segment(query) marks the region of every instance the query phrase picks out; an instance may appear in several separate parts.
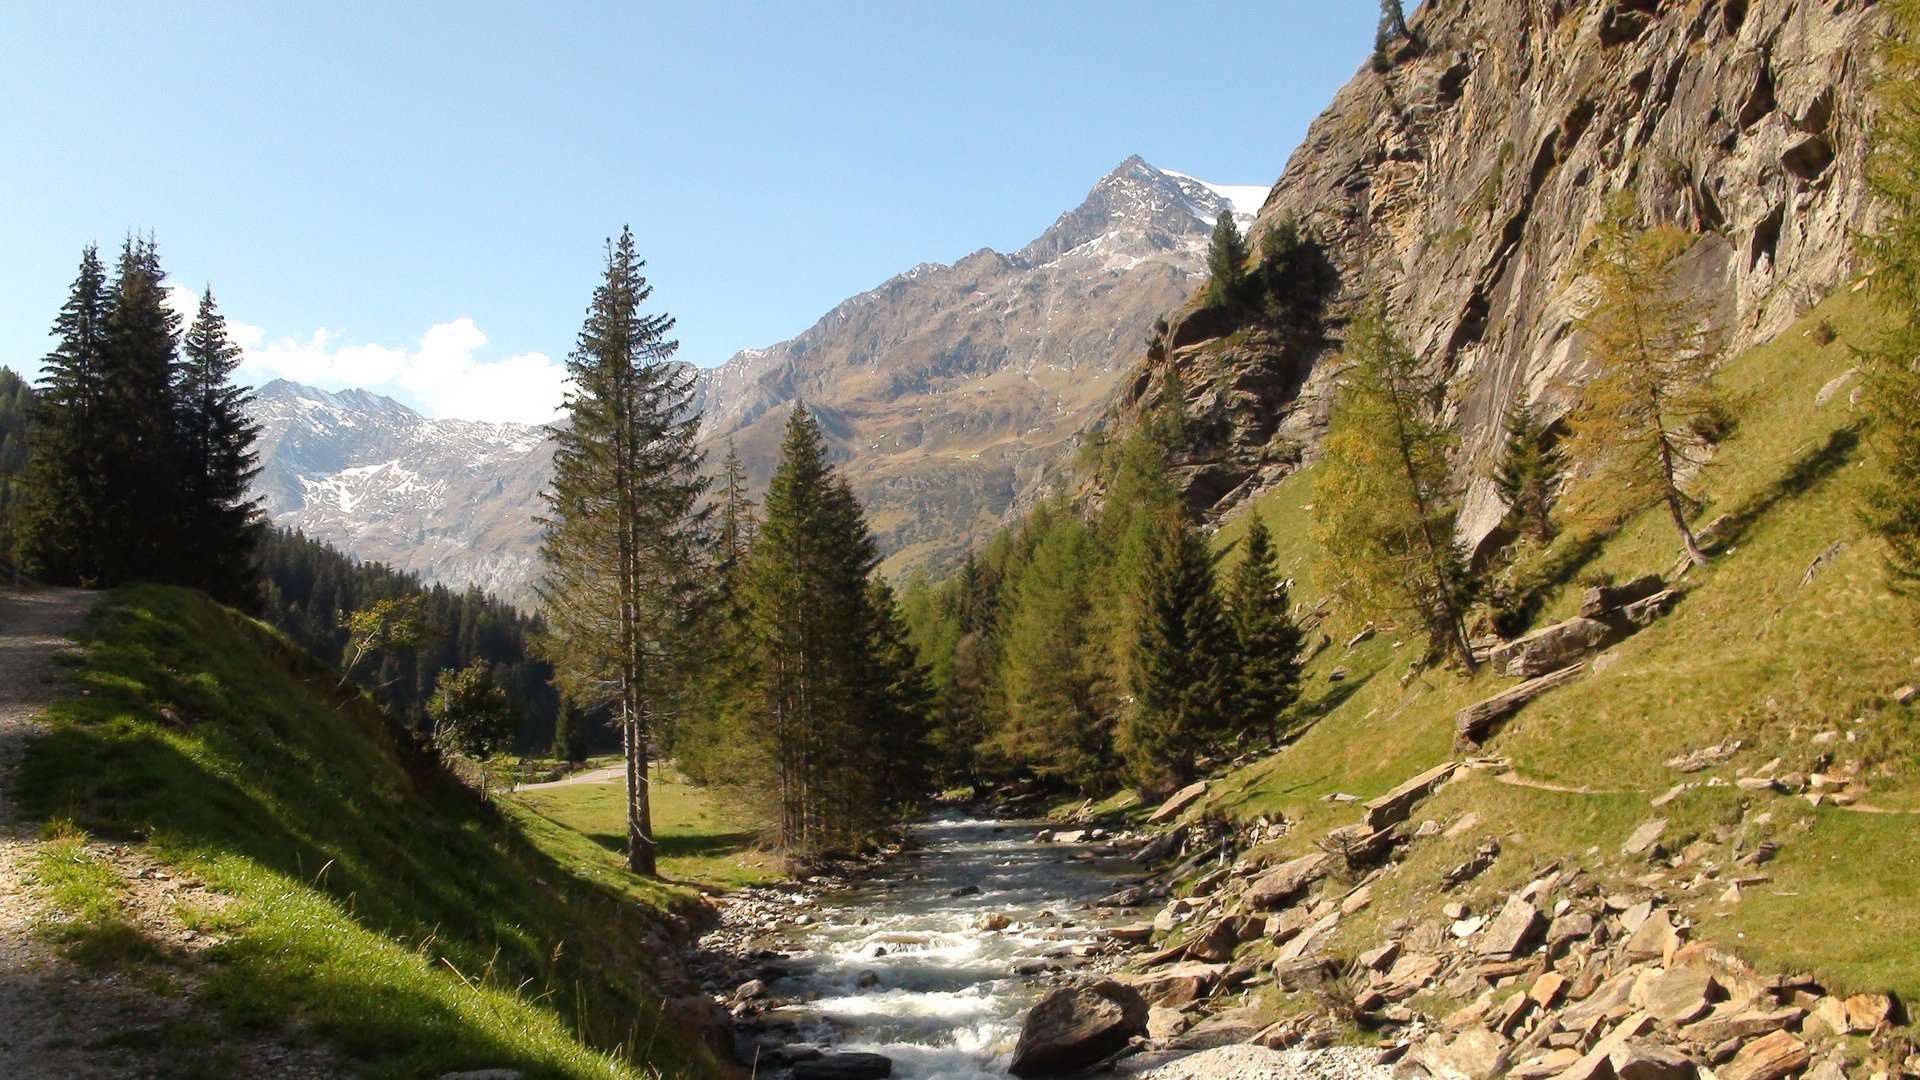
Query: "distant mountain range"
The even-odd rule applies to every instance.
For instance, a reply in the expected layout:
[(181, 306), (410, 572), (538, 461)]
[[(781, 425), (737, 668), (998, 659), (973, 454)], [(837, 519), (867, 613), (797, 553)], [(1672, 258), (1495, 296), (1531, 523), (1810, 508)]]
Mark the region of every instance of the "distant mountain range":
[[(925, 263), (841, 304), (802, 335), (765, 349), (747, 350), (702, 375), (703, 439), (715, 463), (731, 440), (759, 487), (777, 463), (780, 432), (793, 402), (800, 398), (821, 418), (837, 460), (867, 508), (891, 571), (952, 560), (1042, 493), (1056, 459), (1109, 398), (1116, 382), (1138, 356), (1151, 321), (1185, 301), (1203, 277), (1208, 238), (1221, 212), (1250, 224), (1267, 189), (1213, 185), (1131, 158), (1121, 164), (1038, 238), (1010, 256), (984, 248), (950, 266)], [(474, 585), (527, 605), (538, 530), (532, 520), (551, 461), (539, 427), (426, 419), (399, 403), (363, 390), (327, 392), (280, 380), (259, 388), (254, 414), (263, 427), (261, 475), (255, 486), (273, 520), (348, 551), (456, 587)]]

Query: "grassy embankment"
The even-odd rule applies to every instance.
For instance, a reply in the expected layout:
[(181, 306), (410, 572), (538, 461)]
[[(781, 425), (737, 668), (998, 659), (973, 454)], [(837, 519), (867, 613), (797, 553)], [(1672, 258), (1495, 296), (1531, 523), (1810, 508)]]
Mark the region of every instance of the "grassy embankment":
[[(715, 1061), (668, 1020), (652, 990), (645, 936), (699, 903), (694, 893), (628, 876), (605, 848), (518, 806), (490, 804), (403, 748), (372, 701), (265, 627), (182, 590), (138, 586), (114, 592), (91, 621), (86, 658), (72, 674), (81, 693), (51, 707), (52, 732), (30, 744), (14, 792), (28, 816), (53, 823), (37, 855), (36, 878), (57, 914), (48, 928), (81, 963), (129, 967), (155, 988), (189, 986), (229, 1027), (277, 1029), (287, 1038), (325, 1040), (357, 1072), (378, 1077), (434, 1076), (450, 1070), (511, 1067), (540, 1078), (715, 1075)], [(129, 911), (127, 885), (87, 841), (126, 841), (207, 889), (166, 914), (220, 943), (186, 951), (148, 935)], [(159, 1033), (157, 1039), (208, 1039), (206, 1033)]]
[[(1920, 818), (1897, 812), (1920, 807), (1920, 712), (1890, 700), (1895, 688), (1920, 679), (1920, 639), (1913, 605), (1888, 593), (1878, 546), (1857, 515), (1866, 481), (1861, 411), (1848, 400), (1857, 378), (1815, 403), (1823, 388), (1854, 366), (1846, 341), (1864, 334), (1865, 297), (1843, 290), (1768, 345), (1728, 361), (1720, 381), (1741, 403), (1739, 426), (1700, 480), (1701, 522), (1732, 514), (1717, 536), (1713, 564), (1684, 575), (1685, 597), (1673, 613), (1614, 649), (1603, 670), (1536, 701), (1498, 730), (1482, 752), (1510, 758), (1518, 778), (1575, 792), (1516, 786), (1477, 770), (1420, 807), (1415, 818), (1445, 822), (1476, 812), (1480, 822), (1458, 838), (1419, 840), (1402, 867), (1374, 884), (1372, 905), (1344, 923), (1336, 949), (1353, 952), (1389, 937), (1385, 924), (1402, 916), (1433, 918), (1446, 900), (1463, 899), (1480, 910), (1553, 859), (1571, 860), (1621, 879), (1648, 873), (1618, 856), (1633, 827), (1655, 815), (1669, 818), (1668, 850), (1746, 821), (1746, 850), (1764, 836), (1781, 843), (1768, 883), (1747, 890), (1739, 903), (1718, 903), (1724, 882), (1685, 890), (1694, 868), (1671, 869), (1659, 886), (1690, 910), (1701, 935), (1735, 947), (1762, 967), (1812, 970), (1842, 989), (1891, 989), (1920, 1001)], [(1355, 630), (1336, 610), (1326, 628), (1334, 640), (1307, 667), (1303, 731), (1289, 749), (1219, 781), (1210, 795), (1211, 812), (1242, 819), (1278, 813), (1299, 824), (1282, 846), (1296, 854), (1324, 831), (1357, 819), (1355, 808), (1321, 800), (1337, 791), (1368, 798), (1452, 755), (1453, 713), (1511, 683), (1486, 672), (1471, 680), (1440, 670), (1400, 683), (1416, 653), (1409, 634), (1390, 627), (1350, 651), (1342, 647)], [(1673, 569), (1678, 542), (1663, 512), (1645, 514), (1591, 543), (1572, 529), (1548, 552), (1531, 555), (1543, 601), (1536, 627), (1572, 615), (1589, 575), (1608, 572), (1617, 580)], [(1815, 769), (1827, 752), (1830, 772), (1856, 760), (1871, 780), (1867, 804), (1893, 813), (1860, 812), (1726, 787), (1698, 787), (1657, 812), (1648, 801), (1680, 780), (1725, 779), (1780, 756), (1783, 771)], [(1266, 496), (1257, 507), (1280, 539), (1282, 571), (1296, 579), (1295, 598), (1309, 607), (1324, 594), (1305, 527), (1313, 495), (1311, 469)], [(1437, 879), (1489, 835), (1505, 847), (1494, 868), (1459, 893), (1441, 895)], [(1684, 777), (1663, 761), (1731, 736), (1748, 744), (1727, 766)], [(1823, 747), (1810, 738), (1830, 730), (1841, 740)], [(1228, 543), (1245, 528), (1237, 521), (1218, 538)], [(1823, 345), (1822, 322), (1840, 334)]]

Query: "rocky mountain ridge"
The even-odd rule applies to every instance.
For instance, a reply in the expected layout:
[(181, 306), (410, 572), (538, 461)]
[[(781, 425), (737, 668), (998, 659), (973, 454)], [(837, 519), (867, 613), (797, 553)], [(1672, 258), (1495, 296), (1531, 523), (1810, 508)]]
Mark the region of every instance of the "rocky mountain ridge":
[[(1185, 376), (1191, 413), (1218, 436), (1196, 450), (1193, 471), (1206, 474), (1200, 501), (1221, 513), (1310, 460), (1331, 408), (1339, 322), (1359, 301), (1380, 296), (1405, 339), (1449, 384), (1448, 404), (1462, 431), (1461, 475), (1470, 485), (1460, 527), (1477, 544), (1494, 534), (1505, 511), (1485, 477), (1506, 412), (1522, 399), (1538, 401), (1550, 418), (1566, 412), (1590, 371), (1576, 321), (1589, 291), (1578, 269), (1583, 237), (1612, 193), (1631, 189), (1643, 217), (1698, 233), (1686, 276), (1729, 355), (1767, 340), (1849, 277), (1853, 235), (1875, 219), (1866, 173), (1872, 112), (1869, 85), (1885, 15), (1872, 4), (1835, 0), (1550, 0), (1430, 0), (1409, 20), (1412, 38), (1399, 42), (1383, 72), (1364, 67), (1309, 129), (1259, 216), (1255, 234), (1292, 221), (1321, 246), (1341, 278), (1327, 345), (1312, 357), (1284, 356), (1261, 341), (1258, 328), (1223, 327), (1190, 304), (1173, 315), (1172, 357)], [(1152, 402), (1144, 360), (1117, 403), (1128, 412)]]
[[(1038, 487), (1057, 454), (1106, 398), (1153, 318), (1183, 301), (1203, 272), (1207, 241), (1218, 214), (1229, 211), (1248, 227), (1259, 188), (1222, 188), (1153, 167), (1135, 156), (1101, 180), (1082, 204), (1010, 256), (983, 249), (950, 266), (925, 263), (841, 304), (796, 339), (743, 353), (701, 375), (697, 388), (711, 465), (733, 441), (758, 485), (771, 476), (788, 408), (800, 397), (822, 417), (838, 461), (867, 507), (894, 567), (951, 556), (985, 536)], [(531, 605), (540, 491), (549, 473), (551, 453), (538, 426), (427, 419), (398, 402), (363, 390), (327, 392), (280, 379), (259, 389), (253, 414), (262, 427), (262, 473), (254, 487), (274, 523), (454, 588), (477, 586), (518, 604)]]

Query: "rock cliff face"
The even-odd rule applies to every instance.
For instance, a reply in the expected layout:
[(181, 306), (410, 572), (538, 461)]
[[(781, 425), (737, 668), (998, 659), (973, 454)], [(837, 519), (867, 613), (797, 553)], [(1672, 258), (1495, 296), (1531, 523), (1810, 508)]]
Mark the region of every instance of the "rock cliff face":
[[(1507, 409), (1524, 396), (1562, 414), (1590, 372), (1574, 321), (1589, 293), (1576, 265), (1582, 238), (1614, 191), (1631, 190), (1644, 217), (1701, 234), (1689, 256), (1688, 283), (1711, 312), (1724, 345), (1735, 352), (1768, 339), (1850, 275), (1850, 232), (1871, 226), (1874, 212), (1864, 177), (1871, 113), (1868, 89), (1884, 15), (1862, 0), (1428, 0), (1409, 22), (1414, 36), (1391, 54), (1388, 71), (1363, 68), (1312, 126), (1259, 214), (1255, 234), (1291, 220), (1320, 243), (1341, 277), (1327, 344), (1313, 356), (1279, 359), (1254, 331), (1222, 336), (1192, 309), (1176, 314), (1172, 356), (1185, 375), (1192, 409), (1218, 433), (1191, 468), (1209, 479), (1195, 501), (1223, 512), (1310, 457), (1330, 409), (1339, 316), (1364, 297), (1382, 295), (1402, 336), (1446, 379), (1463, 438), (1462, 475), (1471, 485), (1460, 528), (1469, 543), (1488, 537), (1505, 513), (1484, 477)], [(1133, 410), (1152, 397), (1147, 378), (1129, 379), (1119, 404)]]
[(793, 401), (802, 399), (820, 417), (838, 462), (867, 509), (890, 569), (951, 557), (985, 538), (1041, 488), (1058, 455), (1104, 402), (1139, 351), (1152, 319), (1184, 302), (1204, 275), (1205, 252), (1216, 217), (1235, 208), (1215, 186), (1155, 168), (1135, 156), (1101, 180), (1085, 200), (1027, 246), (1010, 255), (983, 249), (950, 266), (926, 263), (840, 305), (798, 338), (737, 355), (705, 379), (703, 442), (716, 460), (731, 439), (759, 487), (777, 464), (780, 437)]

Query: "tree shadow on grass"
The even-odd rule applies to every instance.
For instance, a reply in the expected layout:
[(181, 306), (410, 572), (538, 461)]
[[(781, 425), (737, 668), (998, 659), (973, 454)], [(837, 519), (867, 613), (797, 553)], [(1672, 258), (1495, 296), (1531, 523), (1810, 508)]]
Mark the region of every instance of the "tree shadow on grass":
[(1779, 504), (1808, 492), (1853, 461), (1862, 439), (1863, 420), (1830, 432), (1824, 443), (1793, 458), (1775, 480), (1727, 512), (1724, 520), (1713, 531), (1709, 546), (1712, 551), (1722, 551), (1744, 539), (1756, 523)]
[[(754, 829), (731, 832), (684, 835), (655, 834), (656, 854), (661, 858), (727, 857), (752, 850), (758, 843), (760, 836)], [(628, 839), (625, 833), (594, 832), (586, 834), (591, 840), (610, 851), (624, 855)]]

